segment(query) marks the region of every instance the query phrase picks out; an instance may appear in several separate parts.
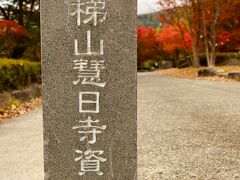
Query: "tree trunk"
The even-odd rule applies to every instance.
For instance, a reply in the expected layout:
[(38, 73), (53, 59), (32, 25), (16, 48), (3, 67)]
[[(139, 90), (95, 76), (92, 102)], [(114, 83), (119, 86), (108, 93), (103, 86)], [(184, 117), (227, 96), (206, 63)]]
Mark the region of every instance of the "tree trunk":
[(18, 3), (18, 16), (17, 20), (18, 18), (18, 23), (23, 26), (24, 26), (24, 17), (23, 12), (24, 14), (23, 9), (23, 0), (19, 0)]
[(194, 40), (194, 36), (193, 32), (190, 32), (190, 36), (192, 49), (193, 56), (192, 61), (192, 66), (194, 67), (198, 67), (200, 66), (199, 51), (197, 45), (196, 47), (196, 42)]
[(216, 52), (216, 27), (217, 23), (220, 13), (220, 7), (221, 3), (220, 0), (216, 0), (216, 2), (217, 4), (214, 3), (215, 1), (210, 1), (212, 2), (211, 7), (211, 14), (210, 27), (209, 29), (210, 31), (208, 35), (207, 30), (207, 26), (205, 22), (206, 15), (205, 12), (206, 6), (203, 5), (205, 5), (203, 1), (201, 6), (202, 16), (203, 30), (204, 36), (205, 50), (207, 62), (209, 68), (213, 68), (215, 66)]
[(192, 66), (195, 67), (199, 67), (200, 65), (199, 53), (198, 38), (200, 37), (197, 37), (199, 33), (199, 30), (197, 26), (196, 27), (193, 19), (192, 14), (191, 12), (196, 13), (197, 3), (196, 5), (195, 1), (189, 1), (190, 5), (192, 6), (191, 9), (188, 10), (186, 14), (187, 14), (187, 19), (188, 19), (190, 23), (189, 24), (189, 31), (191, 43), (192, 49), (193, 58), (192, 59)]
[(193, 50), (192, 48), (193, 53), (192, 64), (193, 67), (200, 67), (200, 64), (199, 55), (198, 51), (196, 47), (192, 46)]
[(0, 9), (4, 18), (4, 19), (9, 20), (9, 17), (7, 13), (6, 13), (4, 8), (0, 6)]

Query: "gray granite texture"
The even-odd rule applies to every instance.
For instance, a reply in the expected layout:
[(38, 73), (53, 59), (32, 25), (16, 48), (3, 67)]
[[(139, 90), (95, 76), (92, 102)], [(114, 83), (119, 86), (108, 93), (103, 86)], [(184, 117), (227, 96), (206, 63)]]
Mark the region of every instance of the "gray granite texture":
[[(122, 180), (132, 180), (137, 179), (137, 111), (136, 86), (137, 82), (136, 73), (136, 1), (116, 0), (106, 1), (105, 13), (107, 12), (106, 20), (98, 23), (97, 27), (92, 23), (77, 25), (77, 20), (76, 16), (71, 16), (76, 6), (71, 4), (78, 1), (64, 0), (43, 0), (41, 4), (42, 46), (43, 97), (44, 95), (44, 106), (43, 110), (44, 120), (44, 167), (46, 180)], [(101, 70), (101, 81), (106, 82), (106, 86), (102, 87), (91, 85), (84, 85), (80, 83), (76, 85), (72, 84), (78, 77), (78, 70), (74, 69), (74, 60), (104, 60), (106, 69)], [(75, 153), (75, 149), (83, 151), (90, 150), (101, 150), (105, 152), (100, 156), (108, 160), (101, 163), (99, 171), (103, 172), (103, 175), (99, 175), (95, 172), (85, 172), (85, 174), (80, 176), (81, 170), (81, 161), (73, 161), (79, 155)], [(81, 134), (72, 128), (78, 124), (80, 120), (86, 120), (89, 115), (94, 120), (99, 119), (99, 126), (106, 125), (107, 127), (101, 134), (97, 134), (97, 140), (95, 144), (89, 144), (87, 140), (80, 141)], [(100, 92), (100, 106), (99, 113), (79, 113), (79, 92)], [(79, 44), (79, 51), (86, 52), (87, 36), (88, 29), (91, 33), (92, 51), (99, 51), (99, 43), (101, 38), (104, 42), (104, 54), (97, 56), (78, 56), (74, 55), (74, 40), (78, 38)], [(91, 139), (91, 134), (87, 134), (87, 138)], [(95, 108), (91, 104), (88, 108)], [(89, 95), (84, 98), (92, 98)], [(87, 0), (81, 1), (86, 4)], [(86, 8), (83, 4), (82, 9)]]

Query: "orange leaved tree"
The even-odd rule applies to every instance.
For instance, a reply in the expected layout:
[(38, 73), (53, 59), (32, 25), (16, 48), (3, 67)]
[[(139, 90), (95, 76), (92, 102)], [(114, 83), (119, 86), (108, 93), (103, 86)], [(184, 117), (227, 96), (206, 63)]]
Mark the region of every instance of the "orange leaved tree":
[(25, 29), (20, 25), (15, 22), (7, 20), (1, 20), (0, 23), (0, 42), (1, 40), (0, 49), (0, 56), (3, 57), (9, 57), (18, 58), (24, 51), (25, 41), (27, 37), (27, 35)]

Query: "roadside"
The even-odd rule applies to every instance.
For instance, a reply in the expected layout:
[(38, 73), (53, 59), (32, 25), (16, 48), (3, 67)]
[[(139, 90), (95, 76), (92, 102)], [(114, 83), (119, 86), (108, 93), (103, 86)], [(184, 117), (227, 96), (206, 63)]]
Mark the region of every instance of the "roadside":
[(4, 119), (12, 118), (13, 117), (17, 117), (38, 107), (42, 105), (41, 90), (41, 84), (35, 84), (31, 86), (22, 90), (18, 90), (1, 93), (0, 94), (0, 121)]
[[(217, 81), (232, 82), (236, 82), (236, 80), (230, 79), (225, 76), (219, 75), (221, 76), (217, 76), (199, 77), (198, 75), (198, 71), (204, 69), (206, 69), (206, 67), (201, 67), (197, 68), (191, 67), (187, 67), (189, 68), (181, 68), (183, 69), (174, 68), (159, 70), (155, 71), (157, 72), (157, 74), (168, 76), (176, 77), (180, 78), (193, 79), (210, 80)], [(240, 66), (217, 66), (213, 69), (215, 69), (219, 71), (223, 71), (223, 73), (227, 73), (235, 71), (239, 71), (240, 73)]]
[(41, 104), (41, 65), (40, 61), (33, 61), (21, 59), (14, 59), (0, 58), (0, 121), (4, 119), (18, 116), (23, 114), (33, 109)]

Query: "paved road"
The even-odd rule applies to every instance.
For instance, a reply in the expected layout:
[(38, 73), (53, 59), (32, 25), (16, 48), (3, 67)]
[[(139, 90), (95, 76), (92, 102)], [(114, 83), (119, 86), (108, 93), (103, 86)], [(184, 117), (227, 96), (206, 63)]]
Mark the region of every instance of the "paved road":
[(196, 80), (191, 80), (162, 77), (155, 75), (143, 75), (139, 75), (138, 102), (138, 138), (139, 180), (186, 180), (190, 179), (197, 180), (229, 180), (240, 179), (240, 83), (230, 83)]
[[(230, 83), (207, 81), (179, 79), (160, 76), (151, 73), (149, 74), (139, 74), (138, 103), (138, 138), (139, 180), (186, 180), (184, 179), (208, 180), (212, 179), (219, 180), (229, 180), (240, 179), (240, 83)], [(42, 110), (38, 109), (19, 118), (13, 119), (1, 124), (0, 125), (0, 180), (43, 180), (42, 140)]]
[(0, 180), (43, 180), (43, 168), (42, 131), (42, 109), (38, 109), (24, 115), (20, 118), (16, 118), (9, 120), (3, 122), (5, 123), (0, 123)]

